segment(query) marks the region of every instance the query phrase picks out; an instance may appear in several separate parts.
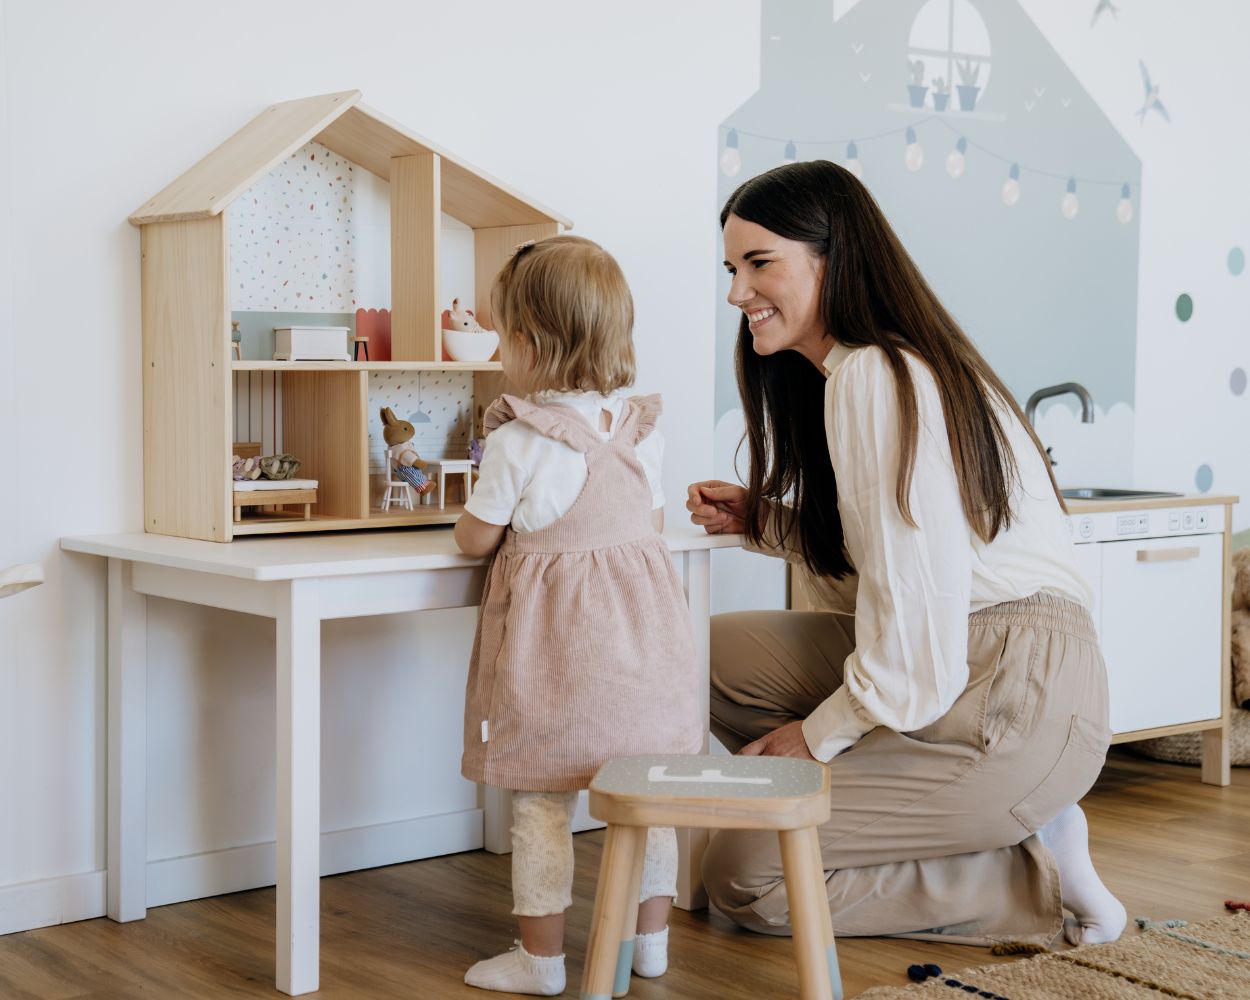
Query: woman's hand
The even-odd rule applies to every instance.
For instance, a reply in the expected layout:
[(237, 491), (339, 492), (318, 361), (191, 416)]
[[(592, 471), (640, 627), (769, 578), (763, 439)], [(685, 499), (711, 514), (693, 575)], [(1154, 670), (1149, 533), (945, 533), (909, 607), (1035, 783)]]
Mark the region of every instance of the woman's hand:
[(694, 524), (703, 526), (708, 534), (733, 533), (742, 533), (745, 525), (747, 491), (743, 487), (722, 481), (714, 480), (691, 484), (688, 488), (687, 508), (691, 513), (691, 520)]
[(814, 761), (807, 744), (802, 729), (802, 720), (796, 720), (782, 726), (742, 748), (738, 754), (746, 756), (779, 756)]

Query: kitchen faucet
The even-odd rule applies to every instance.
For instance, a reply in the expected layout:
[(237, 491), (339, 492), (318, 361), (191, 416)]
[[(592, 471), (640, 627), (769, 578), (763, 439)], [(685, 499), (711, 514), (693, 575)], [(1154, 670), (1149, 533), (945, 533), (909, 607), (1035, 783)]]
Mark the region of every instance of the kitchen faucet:
[(1082, 423), (1092, 423), (1094, 418), (1093, 400), (1089, 392), (1080, 384), (1073, 381), (1039, 389), (1030, 396), (1025, 406), (1025, 415), (1031, 427), (1034, 423), (1035, 413), (1038, 405), (1042, 400), (1070, 393), (1077, 395), (1081, 402), (1082, 408)]

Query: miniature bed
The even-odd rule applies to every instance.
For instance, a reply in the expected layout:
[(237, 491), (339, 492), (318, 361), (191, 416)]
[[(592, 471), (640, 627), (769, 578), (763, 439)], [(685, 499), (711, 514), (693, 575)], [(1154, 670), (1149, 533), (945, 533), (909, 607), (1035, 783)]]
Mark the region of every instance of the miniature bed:
[[(318, 479), (260, 480), (234, 481), (233, 486), (233, 500), (234, 522), (242, 521), (242, 507), (273, 507), (280, 515), (282, 506), (303, 504), (303, 520), (311, 520), (311, 507), (317, 500)], [(287, 515), (294, 518), (298, 515)]]

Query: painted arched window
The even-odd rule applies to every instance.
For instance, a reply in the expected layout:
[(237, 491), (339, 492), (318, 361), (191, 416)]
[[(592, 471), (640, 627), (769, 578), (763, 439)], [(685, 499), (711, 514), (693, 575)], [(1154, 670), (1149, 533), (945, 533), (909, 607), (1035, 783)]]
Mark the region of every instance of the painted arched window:
[(912, 105), (942, 111), (973, 111), (986, 91), (991, 73), (992, 53), (986, 25), (972, 0), (929, 0), (919, 11), (911, 27), (908, 42), (908, 79)]

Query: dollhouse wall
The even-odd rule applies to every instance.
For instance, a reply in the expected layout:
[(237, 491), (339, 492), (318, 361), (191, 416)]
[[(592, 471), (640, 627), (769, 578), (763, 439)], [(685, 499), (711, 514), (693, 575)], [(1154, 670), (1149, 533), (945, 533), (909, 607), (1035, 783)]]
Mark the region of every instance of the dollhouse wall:
[[(229, 209), (231, 297), (232, 319), (240, 323), (242, 357), (260, 361), (273, 357), (274, 327), (294, 325), (344, 326), (355, 332), (355, 310), (391, 308), (390, 184), (313, 140), (294, 152), (245, 193)], [(369, 394), (369, 461), (371, 477), (383, 475), (385, 450), (378, 413), (383, 405), (417, 425), (417, 449), (428, 458), (459, 457), (468, 454), (474, 378), (466, 373), (371, 372)], [(264, 455), (282, 451), (282, 373), (243, 370), (232, 375), (234, 441), (258, 442)], [(444, 212), (440, 237), (440, 286), (445, 304), (457, 297), (472, 303), (475, 285), (474, 236), (469, 227)], [(413, 418), (423, 411), (430, 421)]]

